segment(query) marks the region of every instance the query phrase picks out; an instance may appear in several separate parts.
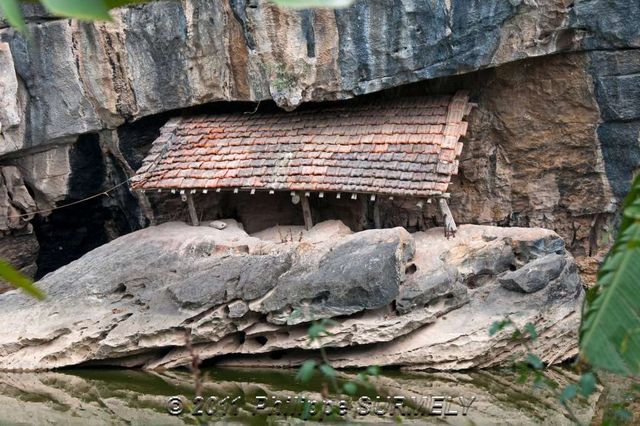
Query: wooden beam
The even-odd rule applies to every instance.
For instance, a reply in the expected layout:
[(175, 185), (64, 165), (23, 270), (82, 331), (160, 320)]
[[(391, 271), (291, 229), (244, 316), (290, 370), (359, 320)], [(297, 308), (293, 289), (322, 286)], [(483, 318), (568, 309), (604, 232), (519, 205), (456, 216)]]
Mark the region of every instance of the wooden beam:
[(445, 236), (447, 239), (451, 237), (455, 237), (455, 234), (457, 230), (457, 227), (454, 220), (445, 198), (439, 198), (438, 203), (439, 209), (443, 217), (444, 223)]
[(309, 203), (309, 199), (305, 196), (301, 197), (300, 198), (301, 204), (303, 212), (304, 221), (306, 230), (310, 230), (313, 226), (313, 224), (310, 205)]
[(193, 197), (191, 194), (187, 194), (187, 202), (190, 218), (193, 226), (199, 226), (199, 222), (194, 202)]

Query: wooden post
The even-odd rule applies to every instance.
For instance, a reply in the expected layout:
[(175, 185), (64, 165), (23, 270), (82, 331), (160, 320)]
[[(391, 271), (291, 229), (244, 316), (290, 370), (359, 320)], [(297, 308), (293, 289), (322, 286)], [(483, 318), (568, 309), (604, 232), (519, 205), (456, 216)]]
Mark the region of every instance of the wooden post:
[(439, 209), (443, 217), (444, 223), (445, 236), (448, 240), (449, 237), (454, 237), (457, 230), (457, 227), (454, 220), (445, 198), (439, 198), (438, 201)]
[[(424, 207), (425, 201), (424, 199), (420, 199), (416, 204), (417, 212), (417, 228), (419, 232), (426, 230), (426, 226), (424, 218)], [(430, 199), (428, 199), (426, 203), (430, 203)]]
[(302, 195), (300, 198), (302, 208), (303, 212), (304, 221), (306, 230), (310, 230), (313, 226), (313, 224), (310, 206), (308, 197)]
[(360, 198), (361, 211), (360, 220), (360, 226), (364, 229), (369, 229), (370, 227), (369, 214), (369, 202), (366, 196), (364, 196)]
[(373, 203), (374, 203), (373, 208), (373, 213), (374, 225), (376, 229), (380, 229), (382, 228), (380, 214), (379, 204), (379, 200), (376, 199)]
[(192, 194), (188, 193), (189, 194), (186, 194), (187, 198), (187, 202), (190, 218), (193, 226), (199, 226), (199, 222)]

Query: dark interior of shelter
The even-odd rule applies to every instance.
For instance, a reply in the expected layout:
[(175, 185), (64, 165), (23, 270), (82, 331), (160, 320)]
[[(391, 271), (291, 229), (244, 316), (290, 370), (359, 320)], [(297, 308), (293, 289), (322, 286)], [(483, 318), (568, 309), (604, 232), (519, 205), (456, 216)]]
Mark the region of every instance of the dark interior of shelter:
[[(231, 218), (240, 222), (248, 233), (254, 233), (275, 226), (304, 225), (303, 213), (299, 204), (293, 204), (290, 192), (277, 192), (273, 195), (263, 190), (252, 195), (247, 190), (235, 194), (231, 191), (217, 194), (196, 194), (193, 199), (197, 209), (199, 221), (205, 223), (212, 220)], [(336, 198), (337, 193), (326, 193), (320, 199), (317, 193), (310, 195), (309, 199), (314, 223), (319, 223), (328, 220), (340, 220), (353, 231), (358, 231), (375, 228), (374, 207), (375, 200), (371, 201), (370, 196), (360, 195), (353, 199), (351, 194), (341, 194), (340, 198)], [(379, 200), (381, 226), (387, 228), (402, 226), (411, 232), (425, 230), (442, 222), (434, 205), (426, 203), (418, 204), (420, 200), (409, 199), (387, 200)], [(190, 221), (187, 204), (181, 200), (180, 194), (149, 194), (157, 208), (158, 214), (156, 219), (160, 222), (175, 220)]]

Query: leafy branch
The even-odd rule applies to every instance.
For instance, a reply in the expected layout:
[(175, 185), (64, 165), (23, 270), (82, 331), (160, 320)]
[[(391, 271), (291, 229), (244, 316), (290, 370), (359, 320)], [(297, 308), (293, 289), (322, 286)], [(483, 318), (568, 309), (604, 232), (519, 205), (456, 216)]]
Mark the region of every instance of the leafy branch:
[[(317, 368), (325, 377), (329, 379), (335, 392), (338, 393), (339, 389), (336, 377), (335, 369), (331, 365), (324, 347), (320, 346), (320, 352), (322, 363), (318, 364), (315, 360), (306, 360), (302, 365), (296, 377), (299, 380), (304, 383), (309, 381), (315, 372)], [(310, 342), (314, 342), (325, 336), (332, 336), (333, 334), (328, 331), (327, 327), (336, 325), (335, 321), (328, 319), (324, 319), (319, 322), (313, 322), (307, 332)]]
[[(352, 395), (356, 394), (359, 385), (366, 387), (370, 387), (369, 377), (379, 375), (380, 369), (376, 366), (370, 366), (365, 371), (359, 372), (355, 381), (348, 381), (343, 384), (341, 389), (338, 383), (335, 370), (332, 366), (327, 354), (325, 347), (321, 346), (319, 349), (321, 360), (320, 364), (316, 360), (310, 359), (305, 361), (300, 368), (297, 374), (296, 379), (304, 383), (309, 382), (317, 370), (326, 378), (330, 381), (333, 391), (338, 394), (342, 391), (348, 395)], [(334, 335), (327, 328), (338, 324), (334, 320), (326, 319), (312, 323), (307, 332), (310, 342), (318, 341), (322, 338)], [(291, 315), (296, 315), (298, 311), (294, 311)]]
[(0, 260), (0, 279), (15, 287), (20, 289), (34, 297), (41, 300), (45, 299), (45, 294), (35, 286), (30, 278), (20, 272), (7, 262), (1, 259)]
[(577, 424), (581, 424), (568, 402), (578, 397), (588, 398), (596, 390), (597, 382), (596, 376), (591, 372), (586, 372), (581, 375), (578, 382), (569, 385), (558, 391), (559, 385), (553, 380), (547, 377), (544, 372), (545, 366), (541, 359), (533, 353), (530, 344), (538, 339), (538, 334), (533, 323), (528, 323), (521, 329), (507, 316), (503, 320), (494, 322), (489, 329), (490, 337), (510, 326), (515, 330), (512, 333), (511, 338), (525, 346), (527, 353), (524, 361), (519, 361), (515, 363), (515, 369), (519, 374), (518, 383), (526, 383), (533, 373), (533, 383), (535, 387), (546, 387), (552, 390), (566, 411), (570, 419)]
[(580, 330), (580, 345), (581, 355), (584, 361), (597, 368), (628, 376), (640, 374), (640, 175), (635, 179), (630, 192), (623, 203), (623, 218), (617, 239), (598, 272), (597, 284), (587, 292), (583, 309), (582, 322)]

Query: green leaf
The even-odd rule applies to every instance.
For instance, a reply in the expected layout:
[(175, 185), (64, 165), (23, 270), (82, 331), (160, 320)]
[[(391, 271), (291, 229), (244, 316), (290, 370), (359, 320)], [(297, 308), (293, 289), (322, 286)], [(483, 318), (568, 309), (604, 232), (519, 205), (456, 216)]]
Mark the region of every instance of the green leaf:
[(296, 376), (296, 379), (304, 383), (308, 382), (312, 377), (316, 367), (316, 362), (313, 360), (306, 360), (302, 365), (299, 370)]
[(525, 331), (529, 334), (530, 338), (531, 341), (535, 341), (537, 339), (538, 335), (534, 325), (531, 323), (527, 323), (524, 327)]
[(332, 9), (350, 7), (354, 2), (354, 0), (273, 0), (274, 3), (280, 6), (295, 9), (320, 8), (330, 8)]
[(626, 331), (624, 336), (621, 342), (620, 343), (620, 353), (623, 354), (628, 351), (629, 347), (629, 342), (635, 337), (640, 334), (640, 329), (633, 329), (635, 330), (630, 330)]
[(569, 401), (576, 397), (577, 395), (578, 390), (578, 386), (576, 384), (572, 384), (565, 387), (560, 396), (560, 401), (564, 403)]
[(494, 335), (501, 330), (500, 322), (496, 321), (492, 323), (489, 329), (489, 335), (492, 336)]
[(543, 363), (537, 355), (530, 353), (526, 355), (526, 359), (527, 363), (533, 368), (537, 370), (540, 370), (544, 368), (544, 364)]
[(6, 19), (10, 25), (16, 28), (20, 33), (27, 34), (27, 28), (20, 9), (17, 0), (0, 0), (0, 11)]
[(613, 416), (618, 420), (625, 422), (627, 422), (633, 419), (633, 415), (630, 411), (625, 408), (621, 407), (617, 407), (613, 412)]
[(631, 213), (624, 216), (617, 239), (602, 265), (598, 274), (597, 284), (588, 294), (583, 307), (583, 316), (580, 331), (580, 349), (583, 359), (595, 367), (626, 375), (640, 375), (640, 334), (634, 331), (640, 329), (640, 221), (636, 217), (634, 210), (640, 199), (640, 175), (635, 180), (632, 190), (624, 202), (624, 211), (631, 209)]
[(534, 386), (538, 388), (542, 388), (545, 386), (546, 382), (545, 383), (545, 378), (541, 371), (537, 370), (536, 370), (534, 374)]
[(640, 198), (639, 198), (630, 203), (624, 210), (624, 216), (631, 219), (636, 220), (640, 219)]
[(592, 373), (585, 373), (580, 377), (579, 384), (579, 392), (582, 396), (587, 397), (591, 395), (596, 390), (596, 386), (597, 382), (595, 375)]
[(356, 394), (357, 390), (357, 386), (355, 383), (351, 382), (348, 382), (343, 384), (343, 389), (347, 395), (352, 395)]
[(519, 373), (517, 381), (518, 383), (523, 384), (527, 382), (529, 378), (531, 371), (526, 365), (527, 364), (521, 364), (525, 366), (525, 368), (520, 368), (518, 369)]
[(330, 378), (334, 378), (336, 376), (336, 372), (335, 371), (330, 365), (326, 364), (322, 364), (319, 368), (322, 373), (326, 376)]
[(506, 320), (497, 321), (493, 322), (489, 330), (489, 335), (492, 336), (503, 330), (508, 325), (512, 324), (511, 320), (505, 319)]
[(624, 354), (628, 349), (629, 335), (625, 335), (622, 340), (620, 344), (620, 353)]
[(559, 386), (559, 385), (556, 381), (545, 376), (544, 379), (544, 381), (547, 387), (554, 390), (558, 388)]
[(380, 373), (380, 368), (377, 366), (369, 366), (366, 371), (367, 373), (368, 374), (372, 376), (378, 376)]
[(0, 260), (0, 278), (15, 287), (20, 289), (36, 298), (41, 300), (45, 299), (45, 294), (34, 285), (32, 280), (14, 268), (8, 263), (6, 261)]
[(85, 20), (111, 20), (108, 7), (104, 0), (40, 0), (47, 10), (54, 15)]
[(311, 403), (308, 399), (304, 401), (303, 409), (301, 415), (301, 419), (306, 421), (307, 420), (308, 420), (311, 414)]
[(309, 327), (308, 331), (308, 335), (312, 340), (318, 338), (322, 334), (326, 332), (325, 328), (322, 324), (318, 323), (314, 323)]
[(334, 327), (338, 325), (338, 322), (334, 321), (336, 320), (328, 319), (322, 319), (321, 324), (325, 327)]
[(298, 309), (294, 309), (289, 315), (287, 319), (288, 322), (292, 321), (300, 317), (301, 317), (302, 314), (300, 310)]

